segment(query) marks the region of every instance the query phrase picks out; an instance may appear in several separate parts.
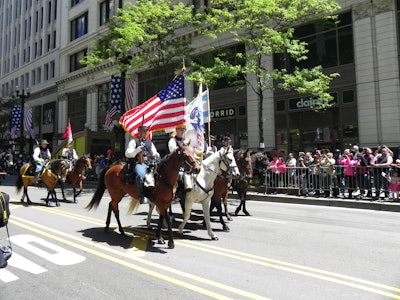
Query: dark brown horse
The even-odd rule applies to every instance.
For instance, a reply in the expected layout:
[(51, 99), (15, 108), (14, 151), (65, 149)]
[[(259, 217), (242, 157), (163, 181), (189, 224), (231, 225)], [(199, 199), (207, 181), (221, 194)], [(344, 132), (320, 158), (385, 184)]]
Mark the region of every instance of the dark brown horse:
[[(50, 206), (49, 199), (50, 195), (56, 202), (56, 206), (60, 206), (59, 202), (54, 189), (56, 184), (60, 180), (65, 180), (67, 172), (66, 165), (65, 161), (61, 159), (56, 159), (48, 162), (41, 173), (40, 178), (42, 182), (48, 189), (48, 194), (46, 198), (46, 206)], [(31, 165), (30, 163), (26, 163), (20, 168), (20, 172), (17, 176), (16, 185), (17, 192), (20, 192), (21, 188), (24, 187), (23, 194), (21, 200), (23, 203), (26, 195), (28, 205), (33, 203), (27, 193), (28, 186), (34, 185), (35, 179), (33, 175), (26, 175), (27, 172)]]
[(235, 178), (232, 183), (233, 189), (237, 192), (240, 199), (240, 204), (235, 211), (235, 215), (239, 215), (238, 214), (242, 208), (245, 215), (250, 217), (250, 213), (247, 211), (246, 206), (247, 191), (249, 186), (249, 183), (253, 176), (252, 160), (247, 149), (244, 153), (240, 151), (235, 152), (235, 158), (237, 162), (238, 167), (240, 171), (240, 174), (239, 178)]
[[(159, 224), (157, 232), (158, 242), (164, 243), (161, 233), (161, 229), (164, 217), (167, 223), (169, 239), (168, 244), (169, 248), (174, 248), (173, 235), (171, 221), (167, 212), (174, 194), (179, 173), (181, 166), (187, 172), (200, 173), (200, 166), (196, 160), (193, 151), (186, 144), (178, 147), (175, 151), (168, 155), (158, 164), (156, 173), (157, 173), (155, 186), (153, 192), (146, 195), (156, 206), (160, 212)], [(124, 165), (115, 165), (102, 172), (100, 177), (98, 186), (94, 195), (87, 207), (89, 210), (94, 207), (98, 206), (106, 188), (111, 198), (109, 205), (105, 230), (109, 231), (111, 212), (114, 212), (121, 235), (125, 237), (125, 233), (120, 221), (118, 204), (127, 193), (133, 198), (128, 212), (132, 212), (138, 207), (139, 203), (138, 199), (139, 195), (136, 184), (129, 184), (125, 179), (122, 170)]]
[[(89, 156), (88, 155), (84, 155), (75, 161), (71, 171), (67, 174), (67, 177), (70, 182), (73, 189), (74, 204), (75, 203), (77, 203), (76, 197), (81, 193), (83, 188), (82, 179), (83, 173), (85, 169), (92, 169), (91, 160)], [(77, 191), (76, 192), (78, 186), (79, 190)]]
[(243, 210), (246, 215), (251, 215), (247, 212), (245, 204), (247, 190), (249, 185), (249, 181), (252, 177), (253, 171), (250, 157), (247, 149), (246, 151), (235, 150), (234, 155), (240, 174), (239, 178), (233, 178), (226, 173), (222, 173), (217, 176), (214, 182), (214, 193), (211, 200), (210, 213), (213, 208), (217, 208), (217, 214), (225, 232), (230, 230), (223, 218), (222, 205), (223, 203), (226, 218), (230, 221), (233, 221), (228, 210), (228, 197), (230, 186), (238, 193), (241, 203), (234, 213), (237, 215), (243, 205)]

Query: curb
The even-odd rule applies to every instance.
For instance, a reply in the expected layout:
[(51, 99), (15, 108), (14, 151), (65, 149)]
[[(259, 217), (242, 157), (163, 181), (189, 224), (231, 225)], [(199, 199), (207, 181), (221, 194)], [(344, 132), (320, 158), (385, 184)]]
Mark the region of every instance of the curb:
[[(400, 203), (390, 202), (377, 201), (355, 200), (350, 200), (338, 198), (318, 198), (299, 196), (295, 196), (283, 194), (277, 194), (273, 195), (269, 194), (262, 194), (255, 192), (247, 192), (247, 200), (263, 201), (281, 203), (300, 204), (307, 205), (330, 206), (348, 208), (365, 209), (383, 211), (396, 212), (400, 212)], [(229, 194), (229, 198), (239, 199), (238, 195), (234, 192)]]

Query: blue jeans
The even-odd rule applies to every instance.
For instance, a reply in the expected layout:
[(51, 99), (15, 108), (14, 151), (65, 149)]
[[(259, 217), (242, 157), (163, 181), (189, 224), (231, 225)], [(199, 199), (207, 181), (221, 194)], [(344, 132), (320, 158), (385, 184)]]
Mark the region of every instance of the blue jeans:
[(135, 167), (135, 172), (136, 170), (137, 177), (136, 177), (138, 181), (143, 183), (146, 173), (148, 166), (145, 164), (141, 164), (137, 163)]
[(36, 162), (36, 173), (38, 173), (42, 171), (43, 169), (43, 162)]

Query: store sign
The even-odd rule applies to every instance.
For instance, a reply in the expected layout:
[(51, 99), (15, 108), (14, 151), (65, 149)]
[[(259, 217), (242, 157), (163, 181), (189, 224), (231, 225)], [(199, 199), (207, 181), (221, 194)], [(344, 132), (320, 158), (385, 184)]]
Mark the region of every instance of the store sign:
[[(329, 100), (324, 99), (324, 100), (319, 98), (313, 97), (304, 97), (300, 98), (289, 99), (289, 109), (291, 110), (304, 109), (308, 109), (322, 105), (326, 105), (330, 104)], [(337, 103), (337, 94), (335, 93), (330, 94), (334, 97), (333, 101), (331, 103), (333, 104)]]
[(210, 115), (211, 119), (224, 118), (230, 117), (234, 117), (236, 114), (236, 108), (232, 107), (230, 108), (225, 108), (221, 109), (213, 110), (210, 111)]

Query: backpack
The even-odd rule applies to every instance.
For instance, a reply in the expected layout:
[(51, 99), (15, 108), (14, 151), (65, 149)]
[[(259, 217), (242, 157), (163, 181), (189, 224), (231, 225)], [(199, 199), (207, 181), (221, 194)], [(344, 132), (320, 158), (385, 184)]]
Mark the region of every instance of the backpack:
[(10, 214), (9, 205), (9, 198), (10, 198), (8, 194), (1, 192), (0, 193), (0, 227), (3, 227), (7, 225)]

